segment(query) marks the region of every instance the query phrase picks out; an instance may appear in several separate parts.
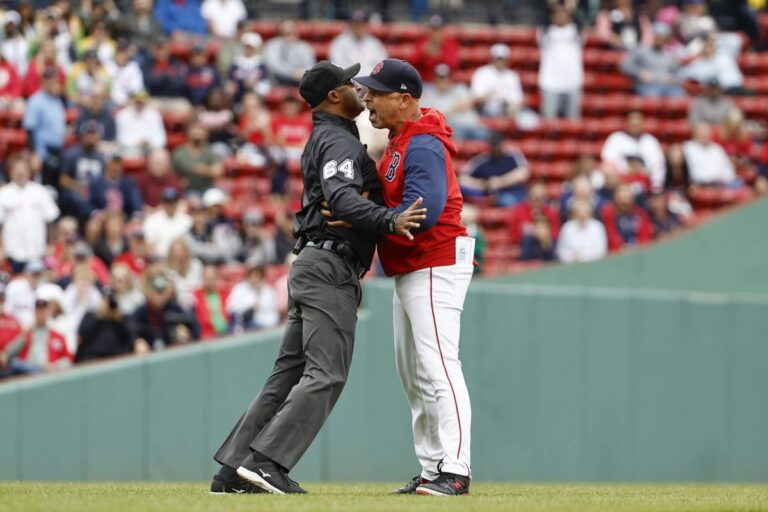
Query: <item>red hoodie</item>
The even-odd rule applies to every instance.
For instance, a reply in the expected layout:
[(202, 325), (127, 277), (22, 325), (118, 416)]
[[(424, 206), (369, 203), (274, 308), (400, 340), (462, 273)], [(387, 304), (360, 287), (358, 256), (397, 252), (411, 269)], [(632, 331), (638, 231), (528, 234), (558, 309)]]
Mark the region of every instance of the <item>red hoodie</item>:
[(415, 230), (413, 242), (400, 235), (383, 235), (378, 243), (378, 254), (385, 273), (390, 276), (438, 266), (455, 265), (455, 239), (460, 236), (467, 236), (467, 232), (460, 220), (463, 202), (451, 157), (456, 154), (456, 147), (451, 139), (452, 131), (439, 111), (432, 109), (420, 109), (423, 115), (418, 121), (407, 121), (401, 134), (392, 137), (379, 165), (379, 174), (385, 206), (405, 210), (419, 197), (424, 197), (424, 205), (427, 209), (427, 218), (422, 224), (421, 230)]

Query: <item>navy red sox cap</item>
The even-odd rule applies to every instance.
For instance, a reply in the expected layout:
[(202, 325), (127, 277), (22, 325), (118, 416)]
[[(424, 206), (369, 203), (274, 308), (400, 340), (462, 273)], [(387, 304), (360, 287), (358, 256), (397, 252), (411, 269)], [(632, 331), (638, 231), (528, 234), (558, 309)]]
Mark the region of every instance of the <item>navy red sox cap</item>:
[(369, 76), (355, 78), (355, 81), (374, 91), (383, 92), (394, 92), (407, 93), (416, 98), (420, 98), (422, 91), (422, 80), (417, 70), (410, 64), (403, 60), (389, 58), (383, 60), (375, 66)]

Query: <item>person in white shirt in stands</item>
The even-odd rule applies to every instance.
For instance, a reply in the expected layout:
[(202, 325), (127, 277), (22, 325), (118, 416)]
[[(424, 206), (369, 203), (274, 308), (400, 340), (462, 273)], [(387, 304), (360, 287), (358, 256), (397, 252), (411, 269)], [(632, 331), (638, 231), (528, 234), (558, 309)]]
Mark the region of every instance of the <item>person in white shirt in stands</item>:
[(465, 84), (452, 82), (451, 77), (452, 70), (445, 64), (438, 64), (435, 69), (435, 84), (425, 84), (420, 103), (423, 107), (436, 109), (443, 113), (454, 132), (453, 139), (464, 139), (487, 140), (490, 136), (490, 130), (482, 124), (480, 117), (474, 108), (469, 89)]
[(130, 103), (116, 114), (116, 123), (117, 143), (123, 155), (128, 156), (140, 155), (151, 149), (164, 148), (166, 144), (166, 133), (161, 114), (157, 109), (147, 104), (149, 96), (147, 92), (143, 89), (134, 93)]
[(629, 173), (629, 166), (628, 157), (634, 157), (642, 159), (649, 174), (653, 190), (658, 191), (663, 187), (666, 171), (665, 156), (658, 139), (650, 133), (645, 132), (643, 114), (638, 111), (631, 111), (626, 118), (626, 126), (624, 130), (615, 132), (606, 139), (601, 152), (601, 158), (604, 172), (622, 175)]
[(264, 282), (264, 268), (259, 264), (252, 264), (245, 279), (235, 285), (227, 299), (225, 307), (231, 317), (232, 327), (235, 333), (251, 329), (260, 329), (273, 327), (279, 323), (279, 310), (277, 294), (273, 288)]
[(36, 294), (40, 287), (44, 285), (46, 268), (42, 260), (30, 260), (23, 268), (24, 273), (10, 282), (5, 289), (6, 299), (4, 305), (4, 312), (14, 317), (18, 322), (22, 329), (26, 329), (32, 326), (34, 322), (35, 304)]
[(360, 75), (368, 75), (376, 64), (387, 58), (387, 51), (379, 39), (368, 33), (367, 16), (362, 10), (354, 10), (350, 17), (348, 27), (334, 38), (331, 43), (329, 53), (329, 59), (343, 69), (359, 62), (361, 66)]
[(476, 103), (480, 108), (483, 115), (493, 117), (509, 117), (516, 118), (522, 107), (524, 100), (522, 87), (518, 74), (508, 67), (508, 63), (511, 52), (508, 46), (500, 43), (493, 45), (490, 49), (491, 63), (477, 68), (473, 75), (471, 82), (471, 92)]
[(218, 37), (230, 39), (235, 37), (237, 33), (237, 27), (239, 23), (247, 18), (247, 13), (242, 0), (203, 0), (201, 7), (201, 14), (208, 26), (208, 30), (210, 34)]
[(173, 241), (187, 234), (192, 226), (192, 218), (186, 213), (181, 210), (179, 202), (179, 195), (176, 189), (169, 187), (163, 190), (161, 207), (145, 219), (142, 228), (146, 241), (152, 245), (154, 255), (165, 258)]
[(47, 226), (58, 217), (60, 212), (49, 191), (42, 185), (32, 181), (30, 165), (24, 158), (18, 157), (10, 161), (7, 167), (11, 182), (0, 188), (0, 226), (2, 226), (2, 247), (14, 273), (19, 273), (27, 262), (43, 258), (46, 252)]
[(538, 40), (541, 53), (538, 83), (542, 94), (541, 114), (545, 118), (564, 117), (577, 120), (581, 114), (581, 102), (584, 71), (582, 57), (583, 42), (577, 26), (572, 20), (572, 15), (565, 6), (554, 7), (551, 17), (551, 24), (538, 32)]
[(602, 223), (594, 218), (591, 205), (587, 202), (582, 200), (578, 200), (573, 202), (572, 211), (572, 219), (565, 223), (560, 232), (557, 243), (556, 252), (557, 257), (561, 262), (568, 263), (590, 261), (600, 259), (608, 253), (608, 247), (606, 231)]
[[(363, 10), (354, 10), (350, 16), (348, 28), (339, 34), (332, 40), (329, 51), (329, 59), (337, 65), (344, 68), (360, 63), (360, 75), (368, 75), (377, 64), (388, 57), (387, 51), (380, 40), (368, 32), (367, 16)], [(388, 131), (383, 129), (374, 129), (371, 123), (366, 109), (355, 119), (360, 135), (360, 140), (368, 146), (369, 154), (378, 154), (389, 144)]]
[(710, 125), (701, 123), (694, 127), (693, 138), (682, 145), (691, 183), (697, 185), (717, 185), (738, 187), (742, 184), (737, 178), (732, 162), (723, 148), (718, 144), (712, 141), (712, 129)]
[(124, 106), (129, 100), (133, 94), (144, 89), (143, 75), (138, 63), (134, 60), (132, 60), (134, 48), (125, 40), (120, 40), (117, 45), (117, 49), (114, 61), (107, 64), (105, 67), (111, 78), (111, 98), (114, 104), (119, 107)]

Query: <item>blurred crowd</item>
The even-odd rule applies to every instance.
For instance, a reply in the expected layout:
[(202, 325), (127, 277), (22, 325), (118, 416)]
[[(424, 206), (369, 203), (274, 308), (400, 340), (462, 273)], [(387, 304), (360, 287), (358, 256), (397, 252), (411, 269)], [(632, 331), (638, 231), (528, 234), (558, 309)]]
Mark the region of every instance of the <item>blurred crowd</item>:
[[(271, 31), (256, 30), (242, 0), (84, 0), (77, 2), (58, 0), (40, 7), (24, 1), (0, 14), (0, 153), (1, 159), (0, 376), (48, 371), (87, 360), (146, 351), (278, 325), (287, 312), (286, 270), (291, 258), (293, 217), (302, 196), (297, 162), (312, 128), (311, 116), (295, 89), (304, 71), (322, 57), (344, 66), (360, 61), (364, 75), (389, 54), (365, 12), (354, 10), (323, 51), (301, 37), (301, 27), (289, 19), (269, 24)], [(461, 46), (449, 22), (438, 14), (428, 18), (406, 56), (421, 72), (426, 85), (421, 105), (444, 111), (458, 141), (486, 142), (488, 146), (460, 169), (468, 225), (483, 242), (478, 212), (490, 205), (508, 211), (508, 235), (523, 260), (585, 261), (674, 232), (691, 215), (690, 188), (701, 185), (751, 194), (765, 191), (765, 156), (753, 142), (765, 133), (738, 109), (731, 96), (753, 94), (745, 85), (736, 57), (759, 46), (754, 14), (745, 3), (690, 0), (659, 2), (652, 8), (627, 0), (600, 2), (563, 0), (547, 3), (547, 22), (537, 29), (539, 103), (531, 107), (513, 63), (515, 48), (502, 43), (489, 45), (484, 63), (459, 78)], [(648, 96), (697, 96), (690, 109), (691, 141), (666, 147), (645, 128), (642, 112), (628, 113), (625, 127), (606, 138), (599, 160), (586, 156), (573, 163), (573, 173), (557, 194), (536, 179), (524, 154), (488, 121), (510, 119), (522, 130), (533, 130), (551, 118), (581, 118), (584, 40), (589, 35), (600, 38), (604, 47), (623, 53), (620, 69), (634, 81), (637, 94)], [(361, 136), (374, 156), (386, 146), (387, 134), (373, 129), (364, 113), (358, 120)], [(759, 170), (747, 181), (742, 170), (754, 167)]]

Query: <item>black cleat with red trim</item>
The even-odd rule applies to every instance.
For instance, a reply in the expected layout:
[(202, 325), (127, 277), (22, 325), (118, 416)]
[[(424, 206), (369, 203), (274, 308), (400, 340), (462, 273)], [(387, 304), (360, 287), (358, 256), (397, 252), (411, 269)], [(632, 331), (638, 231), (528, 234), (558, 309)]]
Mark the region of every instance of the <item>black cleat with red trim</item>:
[(421, 477), (421, 475), (416, 475), (410, 482), (403, 486), (391, 492), (391, 494), (414, 494), (419, 486), (423, 484), (430, 483), (430, 481)]
[(470, 479), (465, 476), (448, 473), (440, 473), (437, 479), (433, 481), (419, 485), (416, 489), (415, 493), (419, 495), (444, 496), (452, 496), (465, 495), (469, 493)]

